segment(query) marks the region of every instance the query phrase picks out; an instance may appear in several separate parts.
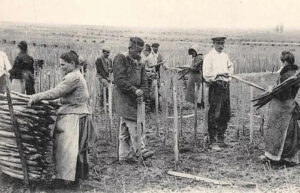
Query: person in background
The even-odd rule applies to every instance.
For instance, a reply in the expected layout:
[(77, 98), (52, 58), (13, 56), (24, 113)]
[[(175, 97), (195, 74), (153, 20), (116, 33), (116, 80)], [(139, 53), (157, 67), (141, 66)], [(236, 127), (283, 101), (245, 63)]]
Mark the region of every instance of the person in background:
[(109, 76), (112, 71), (112, 60), (109, 58), (110, 54), (110, 48), (108, 47), (103, 47), (102, 50), (102, 54), (100, 58), (97, 58), (96, 62), (95, 63), (97, 71), (97, 74), (99, 78), (99, 80), (102, 84), (106, 85), (111, 81)]
[(152, 50), (151, 54), (153, 57), (155, 61), (154, 63), (156, 64), (155, 69), (155, 70), (158, 74), (160, 70), (160, 66), (163, 66), (165, 68), (167, 67), (163, 64), (164, 60), (162, 55), (158, 52), (159, 50), (159, 48), (160, 44), (158, 43), (154, 43), (150, 46), (152, 46)]
[(229, 146), (224, 142), (225, 136), (225, 132), (227, 128), (228, 123), (230, 119), (230, 85), (229, 83), (230, 79), (230, 75), (233, 74), (233, 65), (229, 58), (227, 54), (223, 52), (226, 37), (214, 37), (212, 39), (214, 48), (204, 57), (203, 66), (203, 76), (209, 88), (208, 98), (209, 102), (208, 118), (208, 133), (210, 141), (211, 148), (218, 151), (222, 148)]
[(94, 128), (94, 126), (90, 110), (88, 105), (89, 95), (87, 85), (82, 73), (80, 71), (79, 58), (76, 52), (70, 51), (61, 55), (59, 60), (61, 71), (64, 77), (60, 83), (54, 88), (47, 91), (32, 95), (28, 103), (29, 107), (42, 100), (47, 100), (60, 99), (61, 105), (57, 112), (56, 128), (54, 132), (55, 140), (55, 151), (56, 178), (55, 187), (60, 188), (65, 186), (69, 188), (79, 187), (79, 179), (87, 179), (89, 172), (89, 162), (88, 153), (94, 142), (96, 134)]
[(147, 72), (151, 72), (153, 73), (155, 69), (152, 67), (155, 63), (154, 57), (152, 57), (151, 52), (151, 46), (149, 44), (145, 44), (144, 48), (141, 54), (141, 62), (145, 64), (146, 70)]
[(7, 81), (7, 77), (9, 77), (9, 73), (7, 72), (11, 69), (11, 65), (5, 52), (0, 51), (0, 93), (3, 94), (6, 92), (6, 86), (8, 82)]
[(26, 93), (27, 95), (31, 95), (35, 93), (34, 84), (34, 66), (33, 68), (34, 61), (32, 57), (28, 55), (28, 49), (26, 41), (22, 41), (18, 44), (18, 48), (20, 49), (20, 52), (16, 58), (13, 66), (11, 70), (10, 71), (10, 79), (12, 80), (11, 89), (13, 91), (19, 92), (22, 93)]
[(110, 48), (108, 47), (103, 47), (102, 50), (102, 54), (100, 58), (97, 58), (97, 59), (95, 63), (97, 71), (97, 76), (100, 84), (100, 97), (100, 103), (102, 107), (103, 105), (103, 88), (106, 87), (106, 91), (107, 95), (106, 97), (108, 101), (108, 85), (112, 80), (111, 74), (112, 72), (112, 60), (109, 58), (110, 54)]
[[(298, 122), (300, 112), (300, 108), (298, 104), (295, 99), (299, 89), (300, 84), (285, 88), (283, 92), (281, 92), (274, 96), (269, 105), (269, 112), (267, 124), (267, 128), (265, 130), (265, 153), (263, 157), (265, 161), (269, 161), (272, 165), (280, 167), (284, 165), (289, 166), (293, 166), (300, 163), (300, 130)], [(295, 59), (293, 54), (288, 51), (284, 51), (281, 56), (281, 60), (283, 64), (283, 68), (281, 69), (277, 83), (278, 84), (283, 82), (295, 74), (299, 70), (298, 66), (294, 64)]]
[(194, 103), (195, 97), (195, 82), (197, 85), (199, 89), (201, 83), (203, 79), (202, 67), (203, 61), (203, 56), (200, 52), (200, 47), (198, 44), (194, 44), (188, 51), (188, 54), (192, 56), (193, 60), (192, 59), (192, 63), (189, 69), (190, 74), (189, 77), (188, 81), (186, 97), (185, 96), (186, 101), (191, 102), (189, 103)]
[[(119, 146), (119, 161), (123, 162), (132, 163), (137, 162), (138, 152), (138, 144), (137, 121), (137, 109), (138, 101), (140, 102), (141, 97), (147, 100), (148, 94), (148, 85), (145, 64), (141, 62), (141, 53), (144, 46), (144, 42), (141, 38), (137, 37), (131, 37), (129, 43), (128, 52), (123, 54), (119, 54), (114, 58), (113, 65), (114, 79), (115, 85), (114, 94), (113, 98), (114, 110), (120, 117), (121, 121), (120, 121)], [(153, 152), (147, 150), (145, 146), (145, 138), (144, 131), (142, 131), (141, 147), (142, 151), (142, 155), (144, 159), (153, 155)]]

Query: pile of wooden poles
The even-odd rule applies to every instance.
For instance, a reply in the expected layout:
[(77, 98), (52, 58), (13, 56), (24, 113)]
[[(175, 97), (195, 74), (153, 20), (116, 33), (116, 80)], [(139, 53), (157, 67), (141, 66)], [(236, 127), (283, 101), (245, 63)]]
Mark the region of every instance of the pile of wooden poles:
[(283, 82), (275, 86), (270, 92), (266, 92), (263, 94), (252, 100), (255, 104), (254, 106), (258, 109), (262, 107), (272, 100), (275, 97), (273, 96), (279, 95), (277, 94), (287, 91), (284, 89), (286, 89), (293, 86), (298, 86), (300, 83), (300, 72), (297, 72), (295, 75), (289, 78)]
[[(29, 100), (29, 96), (16, 93), (11, 93), (11, 97), (15, 116), (17, 120), (23, 151), (25, 158), (28, 171), (29, 180), (36, 181), (51, 180), (54, 174), (55, 165), (54, 167), (53, 142), (53, 134), (55, 111), (58, 106), (52, 102), (43, 101), (36, 104), (29, 108), (27, 105)], [(22, 170), (22, 165), (20, 153), (16, 142), (16, 138), (8, 106), (7, 96), (0, 93), (0, 167), (3, 173), (15, 178), (24, 179), (24, 176)]]

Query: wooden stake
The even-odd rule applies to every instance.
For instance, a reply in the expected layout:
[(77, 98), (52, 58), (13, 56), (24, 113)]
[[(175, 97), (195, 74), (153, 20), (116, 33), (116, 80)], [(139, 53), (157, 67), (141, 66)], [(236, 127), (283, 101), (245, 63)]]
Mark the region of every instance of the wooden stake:
[(52, 89), (51, 88), (51, 81), (50, 72), (48, 72), (48, 82), (49, 82), (48, 86), (48, 90)]
[(165, 132), (164, 141), (165, 147), (167, 144), (167, 139), (169, 134), (168, 119), (168, 103), (167, 94), (166, 87), (166, 83), (163, 83), (162, 85), (162, 89), (163, 105), (164, 103), (163, 109), (164, 107), (163, 112), (164, 128)]
[[(242, 122), (242, 135), (245, 136), (245, 102), (244, 97), (240, 98), (242, 99), (242, 108), (241, 112)], [(245, 96), (245, 92), (244, 85), (240, 85), (242, 86), (242, 93), (241, 91), (242, 96)]]
[(24, 177), (24, 182), (26, 187), (29, 187), (29, 177), (28, 168), (26, 162), (25, 156), (21, 139), (21, 135), (16, 117), (15, 117), (12, 101), (8, 84), (8, 79), (6, 76), (6, 87), (7, 99), (10, 113), (11, 119), (11, 123), (12, 123), (15, 136), (16, 142), (19, 152), (21, 161), (22, 169)]
[(183, 90), (182, 83), (181, 81), (179, 85), (180, 95), (180, 104), (179, 102), (180, 108), (180, 125), (179, 129), (180, 127), (179, 133), (179, 137), (181, 137), (182, 139), (183, 135), (183, 99), (184, 101), (183, 96)]
[(236, 102), (237, 100), (236, 105), (236, 114), (235, 112), (236, 120), (236, 124), (237, 130), (236, 139), (240, 139), (239, 126), (239, 109), (238, 111), (239, 103), (239, 99), (237, 95), (237, 99)]
[(108, 115), (107, 114), (107, 97), (106, 99), (107, 93), (107, 86), (106, 88), (103, 84), (103, 99), (104, 115), (105, 119), (104, 122), (105, 128), (107, 132), (107, 136), (106, 140), (108, 141), (109, 137), (109, 128), (107, 126)]
[(156, 119), (156, 130), (157, 128), (156, 133), (157, 137), (159, 137), (159, 121), (158, 123), (159, 117), (159, 99), (158, 88), (158, 84), (157, 80), (154, 80), (153, 82), (155, 86), (155, 103)]
[(174, 137), (174, 150), (175, 162), (178, 162), (179, 158), (178, 152), (179, 154), (178, 145), (178, 120), (177, 103), (177, 89), (176, 91), (177, 82), (175, 78), (173, 78), (173, 99), (174, 107), (173, 105), (174, 117), (174, 133), (173, 131)]
[(195, 114), (194, 119), (194, 145), (196, 148), (197, 142), (197, 125), (198, 127), (197, 118), (198, 118), (197, 113), (198, 97), (198, 85), (196, 82), (194, 85), (194, 90), (195, 88), (194, 93), (194, 116)]
[[(142, 113), (143, 111), (142, 110), (143, 102), (141, 101), (139, 103), (138, 101), (137, 114), (137, 126), (138, 142), (138, 151), (139, 159), (138, 164), (141, 164), (142, 162), (141, 144), (142, 132), (142, 126), (143, 122)], [(142, 100), (142, 96), (141, 98), (140, 100)]]
[(189, 174), (172, 171), (171, 171), (166, 172), (170, 175), (179, 177), (192, 179), (198, 181), (203, 181), (208, 183), (212, 183), (217, 185), (232, 186), (237, 186), (251, 188), (255, 188), (256, 186), (256, 184), (249, 182), (237, 181), (231, 182), (233, 181), (224, 181), (207, 178), (205, 177), (197, 176)]
[(112, 139), (112, 131), (113, 123), (112, 108), (112, 98), (113, 86), (111, 82), (110, 82), (108, 86), (108, 98), (109, 110), (108, 108), (109, 112), (109, 136), (111, 141)]
[(39, 92), (43, 91), (42, 90), (42, 82), (41, 84), (42, 80), (42, 68), (38, 68), (40, 69), (39, 72)]
[(204, 127), (206, 131), (207, 134), (208, 128), (208, 118), (209, 102), (208, 95), (209, 91), (209, 87), (208, 87), (204, 84), (203, 83), (204, 89), (203, 88), (204, 104), (204, 108), (205, 112), (204, 123)]
[[(250, 102), (250, 126), (249, 125), (250, 133), (250, 143), (254, 142), (253, 141), (253, 102)], [(250, 87), (250, 101), (253, 99), (253, 87)]]

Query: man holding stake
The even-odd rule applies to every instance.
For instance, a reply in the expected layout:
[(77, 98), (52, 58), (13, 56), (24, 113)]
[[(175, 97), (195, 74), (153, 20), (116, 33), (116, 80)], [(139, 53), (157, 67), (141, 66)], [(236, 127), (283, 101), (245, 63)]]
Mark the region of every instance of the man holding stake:
[[(221, 147), (225, 147), (227, 146), (224, 142), (224, 135), (227, 128), (227, 125), (230, 119), (230, 89), (229, 87), (230, 75), (233, 74), (233, 65), (229, 58), (227, 54), (223, 52), (226, 37), (214, 37), (212, 39), (214, 47), (204, 58), (203, 65), (203, 76), (206, 81), (208, 85), (209, 89), (208, 98), (209, 96), (208, 125), (208, 131), (210, 142), (211, 147), (215, 150), (221, 150)], [(217, 136), (217, 140), (215, 139)]]
[[(145, 65), (141, 63), (141, 53), (143, 49), (144, 42), (141, 38), (137, 37), (131, 37), (129, 44), (128, 53), (122, 54), (118, 54), (115, 58), (113, 63), (114, 79), (116, 86), (114, 92), (114, 109), (117, 114), (121, 117), (119, 139), (119, 161), (125, 161), (129, 163), (137, 162), (138, 150), (137, 114), (137, 101), (147, 97), (147, 86), (148, 88), (147, 79)], [(141, 152), (144, 159), (153, 155), (153, 152), (147, 151), (145, 147), (144, 138), (144, 131), (142, 131), (141, 146)]]

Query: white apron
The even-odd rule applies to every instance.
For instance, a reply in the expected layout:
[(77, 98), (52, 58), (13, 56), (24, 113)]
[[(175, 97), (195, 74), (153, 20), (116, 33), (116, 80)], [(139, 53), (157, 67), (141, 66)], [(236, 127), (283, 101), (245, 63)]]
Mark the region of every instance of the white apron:
[(79, 123), (80, 115), (76, 114), (69, 114), (67, 115), (63, 115), (59, 117), (56, 124), (55, 143), (56, 147), (55, 148), (56, 172), (56, 178), (65, 180), (74, 181), (75, 179), (77, 159), (79, 148)]

